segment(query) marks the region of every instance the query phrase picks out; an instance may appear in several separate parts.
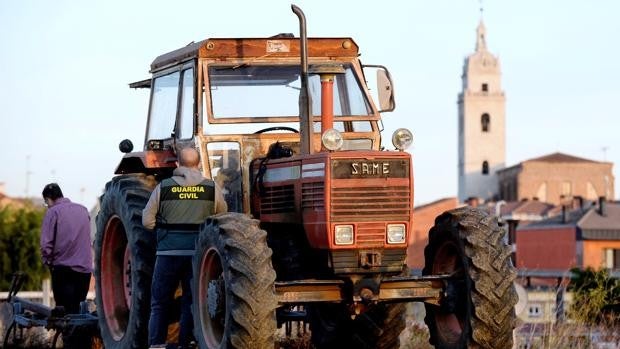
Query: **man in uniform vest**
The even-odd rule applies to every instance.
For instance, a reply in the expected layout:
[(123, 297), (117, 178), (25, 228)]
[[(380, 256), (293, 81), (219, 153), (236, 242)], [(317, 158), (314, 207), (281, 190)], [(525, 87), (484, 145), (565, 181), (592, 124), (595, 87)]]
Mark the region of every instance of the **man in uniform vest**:
[(192, 258), (200, 224), (213, 214), (227, 211), (227, 205), (218, 186), (211, 180), (204, 178), (199, 170), (200, 161), (198, 152), (192, 148), (185, 148), (180, 151), (178, 159), (179, 167), (175, 169), (171, 178), (165, 179), (155, 187), (146, 206), (143, 211), (142, 222), (145, 228), (154, 229), (157, 236), (157, 254), (153, 276), (151, 295), (151, 314), (149, 322), (149, 346), (165, 346), (170, 308), (180, 281), (182, 289), (182, 308), (180, 322), (179, 347), (186, 347), (189, 343), (193, 327), (191, 308), (192, 300), (190, 282), (192, 275)]

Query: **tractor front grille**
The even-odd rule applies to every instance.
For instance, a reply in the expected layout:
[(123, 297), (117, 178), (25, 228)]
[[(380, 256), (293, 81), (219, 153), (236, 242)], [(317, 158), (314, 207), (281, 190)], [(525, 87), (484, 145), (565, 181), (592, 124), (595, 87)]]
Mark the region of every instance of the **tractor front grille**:
[(301, 205), (303, 209), (307, 209), (322, 210), (325, 208), (325, 189), (324, 182), (306, 182), (302, 184), (302, 201)]
[(388, 272), (398, 272), (402, 271), (406, 256), (406, 249), (376, 249), (370, 250), (374, 253), (381, 255), (381, 264), (370, 268), (363, 268), (360, 261), (361, 259), (361, 254), (367, 253), (369, 251), (359, 250), (336, 250), (331, 252), (331, 262), (335, 273), (365, 273)]
[(383, 246), (386, 240), (386, 225), (383, 223), (363, 222), (357, 224), (356, 236), (356, 240), (357, 246), (362, 247), (379, 246)]
[[(408, 215), (411, 211), (410, 199), (411, 191), (409, 186), (405, 186), (365, 187), (360, 185), (355, 187), (331, 188), (331, 221), (336, 222), (351, 221), (355, 222), (374, 221), (409, 221)], [(368, 230), (368, 235), (373, 235), (375, 227), (369, 225)]]
[(294, 212), (295, 211), (294, 198), (294, 185), (275, 186), (265, 187), (264, 194), (261, 198), (261, 214), (268, 214)]

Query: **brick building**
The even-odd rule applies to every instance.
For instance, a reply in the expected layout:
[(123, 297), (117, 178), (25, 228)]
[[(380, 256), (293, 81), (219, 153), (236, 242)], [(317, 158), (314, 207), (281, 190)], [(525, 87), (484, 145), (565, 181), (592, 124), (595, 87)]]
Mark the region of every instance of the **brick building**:
[(426, 204), (414, 208), (413, 224), (412, 231), (412, 242), (409, 247), (407, 253), (407, 265), (413, 270), (421, 270), (424, 266), (424, 249), (428, 242), (428, 232), (434, 224), (435, 218), (445, 211), (453, 209), (459, 206), (457, 198), (456, 197), (442, 199)]
[(590, 267), (595, 269), (606, 268), (616, 272), (620, 271), (620, 204), (600, 200), (596, 205), (586, 204), (573, 210), (566, 209), (560, 214), (554, 217), (539, 221), (517, 229), (516, 234), (516, 266), (520, 269), (549, 271), (559, 273), (567, 272), (572, 267), (585, 268)]
[(500, 199), (508, 201), (519, 201), (525, 199), (533, 199), (558, 205), (574, 197), (580, 197), (590, 200), (596, 200), (602, 196), (610, 199), (614, 197), (614, 178), (612, 172), (613, 163), (607, 162), (600, 162), (581, 158), (561, 153), (554, 153), (548, 155), (524, 161), (518, 164), (498, 171), (498, 175)]

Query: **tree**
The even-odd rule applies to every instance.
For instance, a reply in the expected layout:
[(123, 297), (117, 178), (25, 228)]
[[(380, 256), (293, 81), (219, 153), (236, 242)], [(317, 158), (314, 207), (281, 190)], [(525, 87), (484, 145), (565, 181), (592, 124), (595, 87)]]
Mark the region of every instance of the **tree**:
[[(612, 309), (620, 304), (620, 280), (612, 278), (607, 269), (596, 270), (589, 268), (582, 270), (575, 268), (571, 270), (573, 275), (569, 288), (574, 291), (574, 300), (571, 308), (572, 314), (572, 318), (586, 324), (599, 324), (606, 319), (602, 316), (608, 309)], [(619, 314), (611, 314), (613, 319)]]
[(28, 276), (23, 286), (23, 290), (40, 290), (42, 279), (48, 277), (49, 273), (41, 261), (39, 244), (41, 223), (45, 212), (43, 208), (28, 205), (21, 207), (15, 207), (11, 205), (0, 207), (0, 290), (4, 291), (8, 291), (12, 278), (13, 273), (17, 271), (22, 271)]

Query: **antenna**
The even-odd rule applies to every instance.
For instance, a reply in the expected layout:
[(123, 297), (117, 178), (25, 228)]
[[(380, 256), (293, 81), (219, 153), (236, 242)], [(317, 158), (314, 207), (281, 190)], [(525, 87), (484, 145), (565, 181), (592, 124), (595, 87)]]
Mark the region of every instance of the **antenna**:
[(26, 158), (26, 164), (25, 189), (24, 194), (25, 192), (25, 197), (28, 198), (29, 196), (29, 187), (30, 177), (32, 173), (30, 170), (30, 155), (27, 155)]
[(479, 4), (480, 18), (482, 21), (484, 9), (483, 6), (483, 0), (479, 0)]
[(603, 153), (603, 161), (607, 161), (606, 155), (608, 150), (609, 150), (609, 146), (604, 146), (600, 148)]

